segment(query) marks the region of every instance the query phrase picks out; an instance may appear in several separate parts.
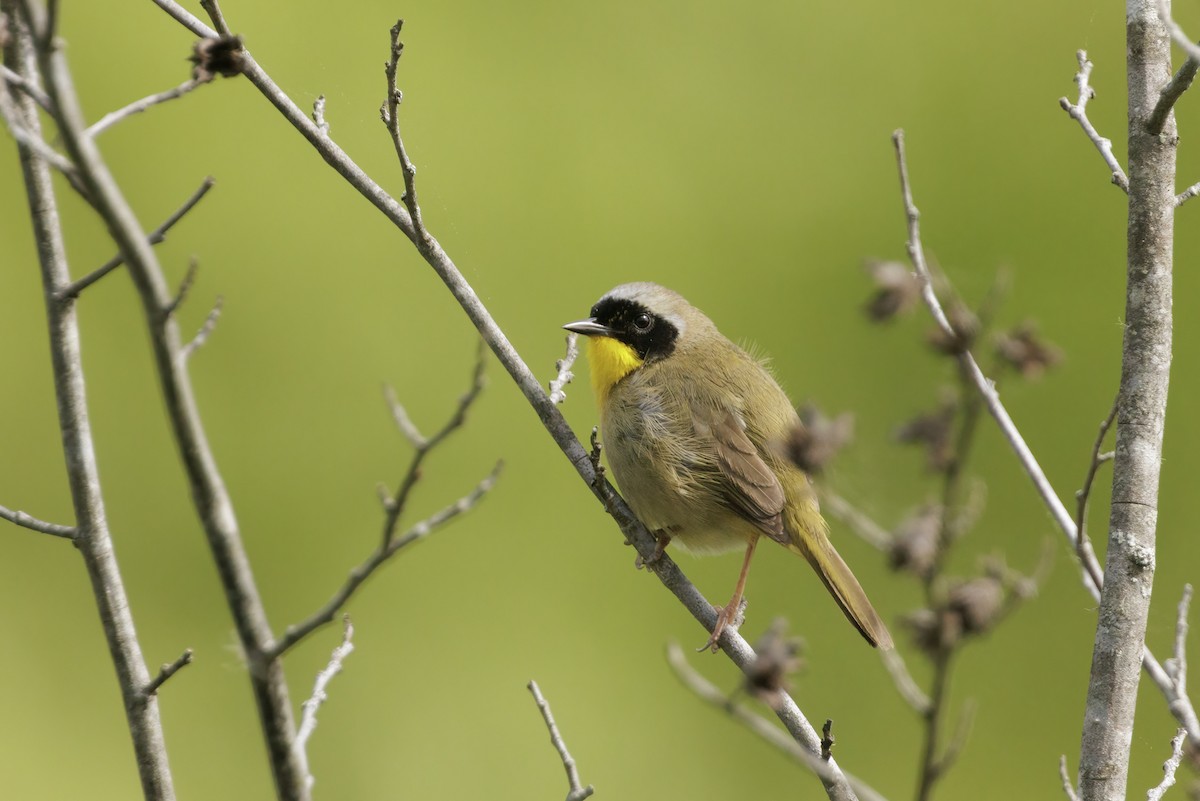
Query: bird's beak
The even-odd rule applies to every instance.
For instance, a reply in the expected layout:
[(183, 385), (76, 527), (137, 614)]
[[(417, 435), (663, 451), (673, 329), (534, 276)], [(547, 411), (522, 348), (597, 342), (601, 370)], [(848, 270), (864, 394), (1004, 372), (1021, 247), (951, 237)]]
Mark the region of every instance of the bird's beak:
[(565, 330), (591, 337), (592, 336), (612, 336), (613, 332), (610, 328), (596, 322), (594, 318), (569, 323), (563, 326)]

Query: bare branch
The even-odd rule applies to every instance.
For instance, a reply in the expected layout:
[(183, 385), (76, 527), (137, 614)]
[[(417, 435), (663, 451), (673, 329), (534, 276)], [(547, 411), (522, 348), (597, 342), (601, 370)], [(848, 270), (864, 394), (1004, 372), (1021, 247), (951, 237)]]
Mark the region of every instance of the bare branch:
[[(1175, 42), (1187, 55), (1189, 60), (1195, 62), (1200, 61), (1200, 48), (1174, 20), (1170, 12), (1170, 6), (1167, 0), (1156, 0), (1157, 11), (1160, 21), (1166, 26), (1170, 36)], [(1150, 131), (1155, 134), (1161, 131), (1161, 126), (1158, 131)]]
[(1147, 792), (1147, 801), (1160, 801), (1168, 789), (1176, 783), (1176, 772), (1183, 757), (1183, 746), (1187, 733), (1185, 729), (1180, 728), (1171, 742), (1172, 750), (1171, 756), (1163, 765), (1164, 778), (1161, 783)]
[(937, 775), (944, 775), (955, 763), (964, 748), (974, 723), (977, 707), (973, 700), (969, 699), (963, 705), (955, 731), (942, 754), (936, 761), (936, 769)]
[(915, 712), (923, 717), (927, 717), (930, 711), (932, 703), (928, 695), (923, 692), (911, 675), (905, 663), (898, 650), (894, 649), (879, 650), (879, 654), (899, 693)]
[(223, 36), (233, 36), (232, 31), (223, 16), (218, 0), (201, 0), (200, 5), (206, 11), (217, 30)]
[(177, 292), (170, 302), (166, 305), (162, 311), (163, 315), (170, 315), (177, 311), (186, 300), (188, 294), (195, 281), (198, 273), (199, 265), (198, 259), (192, 257), (189, 261), (189, 265), (184, 277)]
[[(1058, 525), (1074, 547), (1077, 537), (1074, 520), (1054, 490), (1041, 467), (1001, 402), (994, 384), (984, 376), (970, 351), (964, 351), (957, 355), (966, 377), (980, 394), (987, 408)], [(946, 335), (954, 337), (955, 333), (936, 295), (920, 237), (919, 220), (920, 214), (914, 203), (908, 175), (903, 130), (897, 130), (893, 136), (908, 227), (907, 251), (922, 284), (922, 296), (937, 325)], [(1100, 589), (1092, 584), (1089, 589), (1098, 601)]]
[(1061, 754), (1060, 758), (1059, 769), (1063, 790), (1069, 801), (1080, 801), (1068, 772), (1066, 756)]
[[(678, 679), (690, 690), (703, 700), (726, 713), (733, 719), (770, 744), (813, 772), (825, 782), (832, 782), (837, 779), (830, 769), (837, 764), (832, 758), (826, 760), (821, 758), (821, 741), (815, 737), (811, 749), (790, 736), (766, 719), (756, 714), (744, 705), (736, 703), (718, 688), (702, 676), (689, 664), (682, 648), (676, 643), (669, 643), (667, 647), (667, 661)], [(884, 801), (883, 797), (876, 791), (857, 778), (844, 774), (855, 794), (866, 801)]]
[(0, 79), (30, 96), (45, 113), (53, 114), (52, 105), (50, 99), (36, 84), (29, 81), (16, 72), (0, 64)]
[(0, 91), (0, 114), (14, 139), (21, 145), (25, 146), (49, 164), (69, 178), (76, 178), (76, 166), (66, 157), (54, 150), (40, 135), (31, 130), (22, 123), (16, 110), (13, 106), (8, 91)]
[(206, 82), (192, 78), (175, 87), (140, 99), (120, 109), (110, 112), (86, 129), (85, 134), (94, 138), (123, 120), (135, 114), (143, 112), (159, 104), (181, 97), (195, 89)]
[(458, 400), (454, 412), (442, 428), (427, 438), (420, 433), (390, 387), (385, 387), (385, 394), (397, 426), (413, 446), (416, 452), (396, 491), (385, 504), (386, 512), (382, 537), (384, 548), (392, 540), (400, 517), (403, 513), (412, 489), (420, 477), (424, 458), (447, 437), (465, 423), (468, 410), (478, 397), (485, 384), (486, 349), (480, 339), (469, 389)]
[(1168, 115), (1176, 103), (1193, 82), (1200, 66), (1200, 62), (1190, 56), (1161, 91), (1159, 99), (1153, 111), (1145, 124), (1146, 131), (1152, 135), (1157, 135), (1162, 132)]
[(400, 550), (426, 537), (451, 520), (471, 510), (494, 485), (502, 468), (502, 462), (496, 465), (491, 474), (484, 479), (467, 495), (413, 526), (405, 533), (382, 544), (363, 562), (351, 571), (346, 581), (324, 606), (300, 623), (288, 627), (282, 637), (268, 648), (267, 653), (271, 659), (280, 657), (314, 631), (332, 621), (363, 583), (380, 567)]
[(153, 696), (163, 684), (182, 668), (192, 663), (193, 659), (193, 650), (188, 648), (175, 660), (171, 663), (164, 663), (156, 677), (149, 682), (143, 692), (145, 696)]
[[(307, 801), (309, 794), (291, 748), (294, 737), (294, 716), (282, 665), (264, 655), (274, 638), (244, 546), (234, 506), (207, 438), (185, 361), (176, 319), (160, 312), (171, 302), (171, 291), (147, 235), (105, 163), (94, 141), (84, 133), (85, 120), (64, 55), (55, 49), (39, 55), (46, 86), (58, 112), (59, 131), (87, 189), (91, 201), (125, 258), (141, 303), (169, 421), (190, 485), (190, 494), (221, 579), (247, 665), (247, 676), (254, 694), (278, 797)], [(142, 688), (149, 677), (136, 684)]]
[[(46, 303), (50, 350), (53, 355), (54, 389), (68, 482), (77, 524), (73, 540), (87, 571), (107, 645), (115, 669), (144, 797), (149, 801), (173, 801), (175, 794), (157, 700), (141, 695), (150, 680), (113, 546), (95, 455), (82, 362), (77, 311), (70, 304)], [(49, 299), (71, 281), (50, 168), (35, 147), (18, 139), (18, 147), (45, 297)], [(36, 14), (27, 9), (22, 24), (15, 0), (0, 0), (0, 10), (8, 17), (10, 39), (3, 49), (4, 64), (32, 84), (36, 83), (35, 57), (44, 63), (55, 54), (36, 52), (33, 33)], [(42, 139), (37, 107), (29, 95), (13, 95), (0, 88), (0, 101), (18, 124), (36, 140)], [(52, 105), (61, 108), (58, 96)]]
[(0, 519), (7, 520), (19, 526), (38, 532), (68, 539), (74, 539), (76, 532), (74, 527), (51, 523), (36, 518), (22, 511), (16, 511), (0, 506)]
[(566, 771), (569, 784), (569, 790), (565, 801), (582, 801), (595, 793), (592, 785), (582, 786), (575, 760), (570, 754), (555, 722), (548, 703), (542, 694), (536, 682), (532, 680), (526, 685), (533, 696), (549, 732), (551, 741), (558, 753)]
[(218, 296), (212, 308), (200, 328), (191, 340), (179, 348), (179, 358), (185, 362), (201, 347), (205, 345), (215, 328), (223, 310), (223, 296)]
[[(216, 181), (210, 176), (205, 179), (197, 190), (169, 217), (146, 238), (151, 245), (156, 245), (165, 241), (167, 232), (189, 212), (204, 197)], [(101, 267), (65, 287), (57, 296), (60, 300), (77, 297), (82, 291), (104, 277), (124, 263), (124, 257), (119, 253)]]
[(1100, 136), (1088, 118), (1086, 112), (1087, 101), (1096, 95), (1089, 83), (1090, 74), (1094, 65), (1087, 57), (1086, 51), (1080, 49), (1077, 53), (1077, 58), (1080, 68), (1075, 77), (1075, 81), (1079, 88), (1079, 97), (1077, 103), (1073, 104), (1065, 97), (1060, 98), (1059, 104), (1072, 118), (1076, 120), (1097, 149), (1111, 172), (1112, 181), (1128, 195), (1129, 187), (1128, 179), (1123, 169), (1115, 157), (1111, 140)]
[(1119, 396), (1115, 396), (1109, 413), (1101, 423), (1091, 453), (1088, 470), (1081, 489), (1076, 492), (1077, 506), (1075, 520), (1077, 535), (1075, 543), (1076, 552), (1082, 566), (1088, 573), (1094, 586), (1103, 587), (1103, 576), (1088, 537), (1086, 525), (1088, 501), (1095, 477), (1100, 465), (1107, 460), (1102, 452), (1103, 443), (1117, 416)]
[(398, 109), (403, 97), (396, 80), (399, 60), (403, 53), (404, 45), (399, 39), (404, 20), (399, 20), (390, 30), (391, 43), (390, 48), (390, 57), (385, 67), (388, 89), (387, 98), (381, 109), (381, 117), (391, 136), (402, 169), (405, 191), (402, 199), (409, 213), (416, 236), (414, 242), (423, 253), (431, 239), (422, 218), (415, 187), (415, 167), (407, 154), (400, 131), (398, 115)]
[(302, 716), (293, 747), (303, 772), (306, 786), (310, 791), (315, 782), (309, 767), (307, 752), (307, 744), (317, 725), (317, 713), (320, 707), (327, 699), (326, 689), (333, 678), (342, 670), (345, 660), (354, 649), (352, 638), (354, 629), (349, 615), (344, 615), (344, 632), (341, 644), (333, 650), (329, 662), (317, 675), (311, 697), (302, 704)]
[(1176, 196), (1175, 201), (1176, 209), (1200, 193), (1200, 181)]
[(556, 378), (549, 383), (549, 396), (552, 403), (561, 404), (566, 400), (565, 386), (575, 378), (571, 368), (579, 355), (578, 336), (575, 332), (569, 332), (566, 338), (566, 352), (564, 358), (556, 361), (555, 368), (557, 373)]

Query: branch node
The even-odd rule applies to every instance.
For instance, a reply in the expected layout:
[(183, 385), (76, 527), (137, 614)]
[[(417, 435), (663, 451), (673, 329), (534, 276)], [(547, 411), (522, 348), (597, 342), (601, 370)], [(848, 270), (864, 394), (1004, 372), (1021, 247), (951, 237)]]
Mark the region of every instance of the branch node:
[(330, 133), (330, 127), (325, 118), (326, 97), (322, 94), (316, 98), (313, 104), (312, 118), (322, 136), (328, 137)]
[(566, 399), (565, 386), (575, 378), (571, 368), (579, 355), (578, 340), (578, 335), (572, 332), (566, 336), (566, 352), (564, 358), (556, 361), (555, 367), (557, 375), (549, 384), (549, 395), (551, 402), (557, 405), (563, 403)]
[(177, 659), (170, 663), (164, 663), (156, 677), (149, 682), (143, 691), (143, 695), (148, 698), (156, 694), (159, 688), (176, 673), (184, 667), (192, 663), (193, 659), (193, 649), (187, 648)]
[(201, 327), (191, 341), (180, 349), (180, 356), (185, 362), (201, 347), (206, 344), (215, 328), (223, 309), (223, 296), (217, 296), (214, 304)]

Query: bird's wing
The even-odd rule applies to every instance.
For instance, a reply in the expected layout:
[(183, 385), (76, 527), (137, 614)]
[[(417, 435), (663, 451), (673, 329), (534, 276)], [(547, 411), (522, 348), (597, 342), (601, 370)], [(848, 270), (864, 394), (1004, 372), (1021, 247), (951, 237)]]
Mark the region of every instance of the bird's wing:
[(715, 446), (716, 463), (720, 473), (719, 482), (724, 499), (732, 509), (751, 522), (772, 539), (785, 545), (789, 542), (784, 527), (782, 514), (785, 504), (784, 489), (747, 434), (744, 423), (736, 413), (728, 409), (716, 409), (697, 416), (697, 424), (711, 433)]

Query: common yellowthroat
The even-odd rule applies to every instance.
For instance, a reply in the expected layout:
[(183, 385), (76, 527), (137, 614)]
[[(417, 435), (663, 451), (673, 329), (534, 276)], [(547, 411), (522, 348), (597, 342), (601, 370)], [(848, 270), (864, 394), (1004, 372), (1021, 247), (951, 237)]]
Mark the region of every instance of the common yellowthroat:
[(601, 416), (601, 427), (610, 467), (633, 512), (657, 537), (656, 557), (673, 541), (695, 554), (714, 554), (745, 547), (745, 556), (732, 599), (721, 610), (707, 647), (716, 651), (721, 634), (739, 612), (752, 555), (762, 534), (807, 559), (848, 619), (871, 645), (891, 649), (892, 638), (853, 574), (833, 547), (807, 475), (787, 456), (787, 445), (803, 425), (790, 400), (763, 365), (720, 333), (711, 320), (677, 293), (654, 283), (630, 283), (613, 288), (592, 307), (589, 318), (564, 325), (565, 329), (587, 336), (591, 378)]

